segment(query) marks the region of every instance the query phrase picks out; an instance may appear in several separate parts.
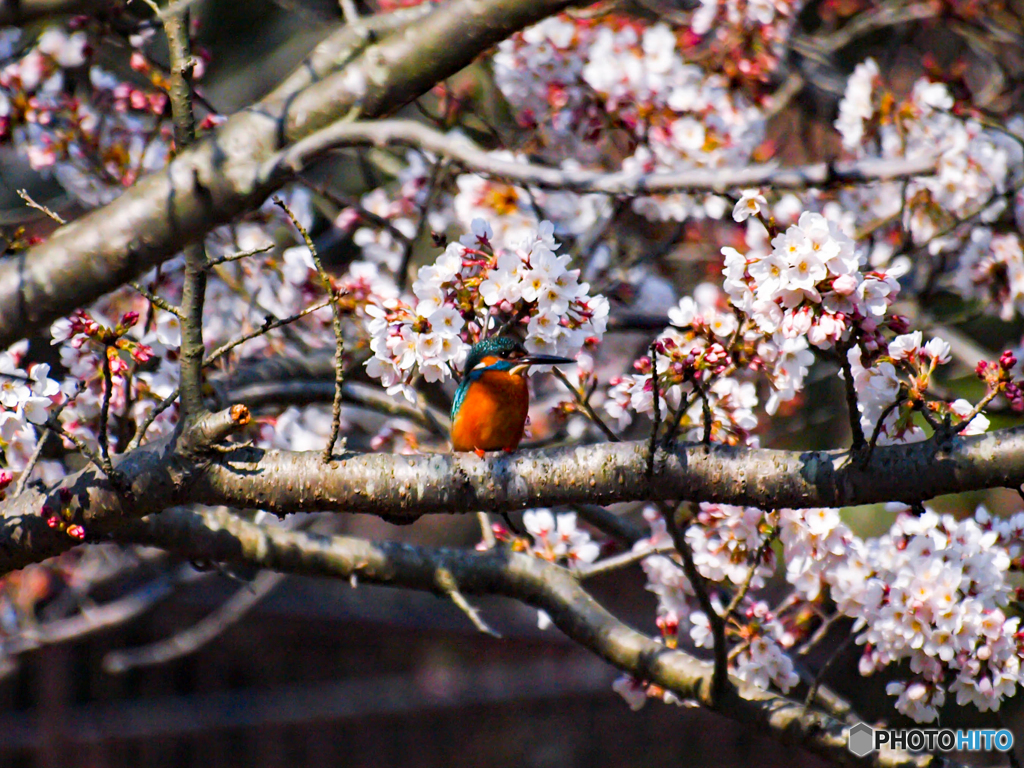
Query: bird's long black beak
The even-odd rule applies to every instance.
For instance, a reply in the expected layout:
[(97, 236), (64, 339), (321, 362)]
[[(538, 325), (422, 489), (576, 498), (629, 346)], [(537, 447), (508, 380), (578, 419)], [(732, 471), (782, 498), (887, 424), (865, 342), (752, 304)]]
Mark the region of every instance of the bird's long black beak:
[(543, 354), (531, 354), (519, 359), (517, 363), (528, 365), (535, 365), (542, 364), (546, 365), (569, 364), (573, 364), (577, 361), (569, 358)]

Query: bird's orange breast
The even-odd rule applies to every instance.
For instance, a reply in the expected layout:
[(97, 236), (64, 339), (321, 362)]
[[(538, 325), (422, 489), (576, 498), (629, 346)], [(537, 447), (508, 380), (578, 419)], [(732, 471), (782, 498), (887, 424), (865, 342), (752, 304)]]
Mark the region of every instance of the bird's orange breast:
[(525, 377), (500, 371), (487, 371), (470, 384), (464, 400), (455, 417), (451, 432), (454, 451), (466, 451), (481, 450), (488, 451), (516, 449), (522, 438), (528, 413), (529, 397), (527, 383)]

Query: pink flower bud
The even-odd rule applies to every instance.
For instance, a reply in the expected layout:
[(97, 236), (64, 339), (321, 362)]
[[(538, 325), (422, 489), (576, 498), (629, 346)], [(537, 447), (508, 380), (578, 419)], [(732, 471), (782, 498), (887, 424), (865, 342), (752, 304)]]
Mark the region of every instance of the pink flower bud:
[(133, 358), (136, 362), (141, 364), (149, 361), (153, 356), (153, 351), (151, 347), (141, 344), (136, 344), (131, 353)]
[(847, 274), (838, 276), (833, 283), (833, 290), (838, 294), (845, 296), (852, 294), (857, 289), (857, 282), (854, 276)]
[(131, 54), (129, 65), (132, 69), (139, 72), (146, 72), (149, 68), (149, 63), (145, 56), (140, 51), (136, 51)]

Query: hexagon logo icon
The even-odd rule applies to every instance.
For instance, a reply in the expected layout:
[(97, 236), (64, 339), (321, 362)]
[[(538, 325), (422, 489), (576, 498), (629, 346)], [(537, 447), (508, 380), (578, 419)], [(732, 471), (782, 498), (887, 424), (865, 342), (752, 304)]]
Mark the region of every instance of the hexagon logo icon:
[(863, 723), (859, 723), (848, 730), (848, 748), (850, 752), (859, 757), (863, 757), (874, 750), (873, 741), (873, 729), (869, 726)]

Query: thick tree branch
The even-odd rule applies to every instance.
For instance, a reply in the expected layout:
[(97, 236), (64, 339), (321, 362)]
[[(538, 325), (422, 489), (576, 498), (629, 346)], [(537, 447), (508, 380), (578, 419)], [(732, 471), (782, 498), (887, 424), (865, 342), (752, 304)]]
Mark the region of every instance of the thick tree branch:
[[(621, 670), (673, 691), (685, 699), (708, 703), (712, 679), (712, 666), (683, 652), (670, 649), (629, 628), (596, 602), (569, 571), (539, 559), (499, 548), (481, 554), (465, 550), (429, 549), (391, 542), (375, 543), (341, 536), (317, 536), (275, 528), (263, 528), (222, 510), (199, 512), (177, 509), (133, 523), (124, 533), (125, 540), (164, 547), (189, 557), (247, 564), (284, 572), (338, 578), (357, 577), (361, 583), (376, 583), (441, 593), (445, 573), (467, 594), (496, 594), (516, 599), (545, 611), (563, 633)], [(954, 766), (950, 761), (928, 755), (918, 756), (888, 751), (857, 759), (846, 747), (845, 724), (777, 695), (734, 678), (715, 708), (724, 715), (806, 749), (839, 766)]]
[[(120, 491), (96, 468), (89, 467), (63, 481), (80, 507), (81, 522), (92, 537), (115, 531), (128, 520), (187, 503), (266, 509), (280, 515), (312, 511), (370, 512), (395, 522), (411, 522), (426, 514), (467, 514), (484, 508), (496, 512), (548, 506), (645, 500), (650, 496), (646, 442), (608, 443), (492, 455), (482, 460), (471, 454), (392, 455), (347, 453), (324, 465), (318, 452), (282, 452), (243, 447), (228, 454), (203, 452), (202, 446), (219, 440), (238, 425), (245, 409), (236, 409), (211, 416), (187, 434), (183, 445), (197, 447), (176, 453), (164, 439), (117, 458)], [(845, 451), (788, 451), (680, 444), (657, 463), (653, 481), (667, 498), (756, 506), (767, 509), (847, 506), (888, 501), (915, 503), (945, 494), (996, 487), (1018, 488), (1024, 481), (1024, 426), (976, 436), (877, 448), (863, 465)], [(31, 488), (0, 506), (0, 574), (70, 549), (77, 542), (58, 530), (49, 528), (40, 513), (44, 504), (60, 509), (57, 488), (45, 493)], [(191, 438), (203, 424), (202, 435)]]
[[(389, 114), (471, 63), (477, 56), (509, 35), (570, 5), (569, 0), (453, 0), (435, 8), (416, 24), (373, 43), (378, 32), (368, 22), (345, 28), (311, 57), (312, 68), (326, 74), (320, 78), (312, 70), (298, 74), (260, 103), (231, 117), (223, 126), (179, 155), (163, 171), (144, 178), (116, 200), (57, 230), (48, 241), (0, 263), (0, 349), (160, 264), (215, 227), (262, 203), (288, 176), (261, 177), (258, 169), (285, 146), (353, 112), (367, 119)], [(328, 61), (332, 53), (340, 55), (332, 64), (345, 68), (331, 73)]]

